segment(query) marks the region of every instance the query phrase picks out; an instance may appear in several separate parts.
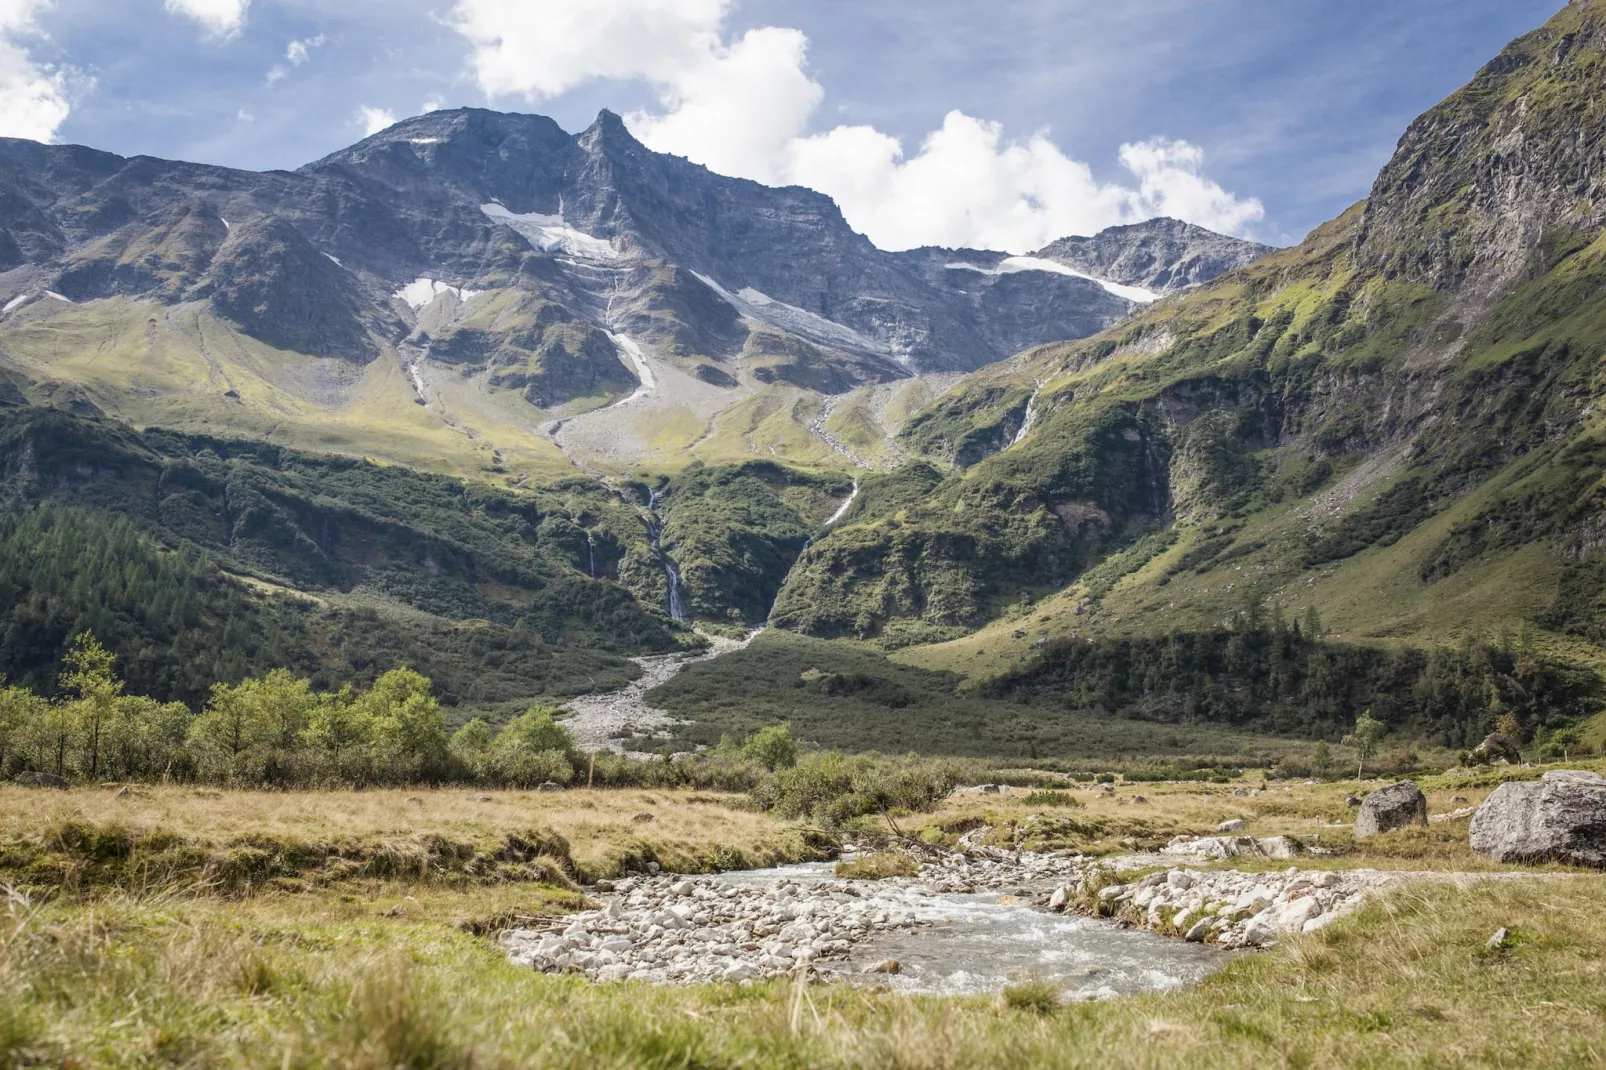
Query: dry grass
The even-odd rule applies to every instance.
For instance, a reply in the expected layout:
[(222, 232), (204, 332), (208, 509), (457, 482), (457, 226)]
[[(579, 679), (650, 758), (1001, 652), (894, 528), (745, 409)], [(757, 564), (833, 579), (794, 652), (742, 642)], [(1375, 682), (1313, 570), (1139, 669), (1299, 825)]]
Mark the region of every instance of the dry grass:
[(61, 829), (110, 830), (137, 841), (171, 835), (202, 849), (296, 845), (351, 845), (352, 850), (418, 856), (426, 869), (430, 853), (503, 843), (510, 837), (558, 835), (567, 848), (541, 851), (568, 859), (576, 875), (591, 877), (616, 874), (623, 864), (655, 860), (671, 870), (689, 871), (773, 864), (812, 856), (819, 835), (797, 825), (739, 808), (741, 797), (674, 791), (475, 792), (466, 790), (329, 792), (243, 792), (171, 787), (136, 788), (125, 796), (108, 789), (78, 789), (62, 792), (0, 787), (0, 845), (46, 841)]
[[(512, 968), (490, 943), (429, 918), (382, 918), (368, 905), (265, 896), (245, 903), (114, 901), (88, 908), (14, 908), (10, 924), (0, 923), (0, 1064), (249, 1067), (844, 1067), (959, 1068), (963, 1067), (1566, 1066), (1598, 1062), (1606, 1047), (1606, 926), (1601, 925), (1602, 878), (1405, 889), (1341, 922), (1263, 955), (1237, 959), (1219, 976), (1189, 991), (1062, 1007), (1025, 987), (1014, 1000), (911, 998), (833, 987), (801, 989), (789, 983), (677, 989), (633, 984), (598, 986)], [(1514, 934), (1503, 951), (1484, 947), (1499, 925)]]
[[(1393, 780), (1304, 783), (1271, 781), (1259, 795), (1233, 795), (1232, 789), (1259, 788), (1258, 778), (1227, 785), (1172, 783), (1120, 785), (1111, 793), (1096, 785), (1065, 789), (1080, 806), (1068, 809), (1032, 801), (1035, 789), (1003, 787), (999, 794), (957, 793), (923, 823), (928, 839), (941, 833), (951, 841), (957, 833), (985, 824), (991, 828), (988, 842), (1046, 849), (1072, 849), (1091, 854), (1114, 854), (1161, 847), (1176, 835), (1215, 835), (1219, 824), (1235, 818), (1246, 822), (1243, 834), (1261, 838), (1286, 834), (1306, 844), (1342, 851), (1340, 858), (1307, 860), (1301, 864), (1388, 869), (1493, 871), (1509, 869), (1473, 855), (1467, 843), (1467, 818), (1397, 831), (1357, 843), (1351, 834), (1356, 811), (1346, 804), (1346, 795), (1361, 796)], [(1538, 778), (1543, 768), (1497, 767), (1460, 775), (1415, 777), (1428, 800), (1429, 814), (1442, 814), (1477, 806), (1506, 778)], [(1569, 762), (1567, 768), (1603, 768), (1606, 762)], [(1257, 863), (1232, 860), (1234, 868), (1256, 868)], [(1261, 867), (1286, 865), (1266, 861)]]
[[(986, 1067), (1559, 1066), (1599, 1062), (1606, 1051), (1606, 877), (1559, 880), (1514, 873), (1511, 881), (1421, 883), (1401, 888), (1351, 917), (1264, 954), (1236, 959), (1218, 977), (1185, 992), (1065, 1006), (1023, 977), (1010, 998), (909, 998), (835, 986), (806, 989), (787, 983), (689, 988), (589, 984), (513, 968), (486, 935), (510, 924), (580, 905), (579, 895), (536, 883), (448, 886), (399, 878), (259, 894), (231, 901), (170, 891), (132, 897), (114, 889), (90, 899), (41, 895), (0, 905), (0, 1065), (247, 1067)], [(0, 829), (14, 839), (71, 823), (179, 828), (192, 838), (497, 838), (539, 825), (565, 834), (599, 863), (640, 838), (665, 837), (707, 855), (713, 838), (771, 850), (802, 832), (703, 796), (658, 792), (497, 793), (486, 803), (459, 792), (324, 794), (203, 793), (167, 788), (121, 798), (94, 789), (55, 794), (0, 790)], [(1079, 790), (1084, 809), (1055, 808), (1055, 819), (1108, 821), (1107, 841), (1123, 828), (1171, 826), (1207, 831), (1225, 817), (1244, 816), (1255, 835), (1287, 831), (1342, 799), (1350, 785), (1297, 785), (1249, 799), (1172, 784), (1120, 788), (1113, 800)], [(956, 795), (935, 818), (948, 827), (1033, 816), (1024, 795)], [(1452, 868), (1450, 856), (1422, 862), (1424, 832), (1405, 831), (1327, 865), (1413, 855), (1413, 868)], [(1425, 782), (1437, 810), (1443, 794), (1490, 790), (1461, 781)], [(1514, 934), (1502, 950), (1484, 946), (1500, 926)], [(637, 825), (634, 814), (651, 811), (659, 820)]]

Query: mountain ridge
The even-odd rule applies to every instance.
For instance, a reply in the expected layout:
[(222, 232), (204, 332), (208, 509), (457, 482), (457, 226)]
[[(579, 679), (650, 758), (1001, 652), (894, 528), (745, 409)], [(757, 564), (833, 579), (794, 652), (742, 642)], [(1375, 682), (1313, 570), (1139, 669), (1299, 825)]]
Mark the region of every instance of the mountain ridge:
[[(573, 136), (545, 117), (460, 108), (411, 118), (292, 172), (255, 172), (12, 141), (0, 142), (0, 202), (17, 207), (1, 226), (0, 335), (10, 376), (38, 398), (63, 389), (136, 423), (257, 434), (274, 427), (289, 445), (360, 452), (408, 463), (447, 463), (459, 474), (519, 470), (539, 480), (576, 466), (583, 471), (778, 457), (813, 466), (843, 467), (842, 436), (868, 435), (860, 453), (898, 455), (877, 388), (923, 374), (963, 372), (1037, 343), (1092, 334), (1137, 307), (1121, 288), (1062, 265), (979, 250), (884, 253), (852, 230), (830, 198), (800, 187), (767, 187), (645, 149), (611, 112)], [(58, 358), (110, 332), (128, 351), (116, 368), (91, 369)], [(386, 419), (410, 425), (396, 443), (380, 429)], [(926, 386), (894, 390), (918, 400)]]

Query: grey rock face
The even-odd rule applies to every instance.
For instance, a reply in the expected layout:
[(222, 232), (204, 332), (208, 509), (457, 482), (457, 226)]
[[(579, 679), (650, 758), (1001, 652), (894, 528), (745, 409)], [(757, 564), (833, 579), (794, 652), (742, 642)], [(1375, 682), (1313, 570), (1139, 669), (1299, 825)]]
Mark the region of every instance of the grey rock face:
[(1034, 255), (1109, 281), (1139, 287), (1161, 294), (1170, 294), (1240, 268), (1275, 250), (1270, 246), (1227, 236), (1176, 219), (1160, 218), (1137, 224), (1109, 228), (1094, 236), (1060, 238)]
[(1573, 773), (1578, 779), (1559, 777), (1537, 782), (1502, 784), (1473, 814), (1469, 829), (1470, 846), (1479, 854), (1499, 862), (1537, 862), (1552, 861), (1606, 868), (1606, 784), (1584, 779), (1595, 774)]
[(1364, 838), (1411, 824), (1426, 825), (1428, 821), (1426, 798), (1412, 781), (1403, 781), (1371, 792), (1363, 799), (1354, 827), (1355, 838)]
[(1606, 777), (1597, 772), (1584, 770), (1549, 770), (1542, 775), (1542, 780), (1546, 782), (1557, 782), (1574, 783), (1606, 787)]
[[(807, 386), (836, 391), (928, 371), (968, 371), (1037, 344), (1086, 337), (1122, 319), (1135, 305), (1094, 281), (1045, 270), (995, 271), (1004, 253), (935, 249), (888, 253), (853, 231), (829, 197), (799, 187), (775, 188), (715, 174), (682, 158), (651, 152), (607, 111), (587, 130), (571, 137), (548, 118), (465, 109), (412, 118), (292, 173), (257, 173), (0, 138), (0, 295), (49, 287), (81, 302), (123, 295), (171, 303), (204, 299), (248, 335), (294, 351), (366, 362), (382, 345), (403, 346), (433, 360), (490, 371), (542, 407), (620, 384), (620, 359), (603, 344), (531, 345), (539, 328), (562, 322), (640, 337), (721, 386), (736, 381), (713, 364), (735, 361), (755, 324), (813, 346)], [(1092, 275), (1168, 291), (1242, 263), (1255, 246), (1163, 219), (1061, 244), (1065, 263)], [(478, 292), (519, 291), (519, 309), (546, 308), (543, 313), (445, 317), (439, 307), (404, 308), (391, 295), (425, 278)], [(539, 238), (542, 225), (579, 235), (596, 256)], [(540, 220), (520, 228), (485, 215), (486, 204)]]

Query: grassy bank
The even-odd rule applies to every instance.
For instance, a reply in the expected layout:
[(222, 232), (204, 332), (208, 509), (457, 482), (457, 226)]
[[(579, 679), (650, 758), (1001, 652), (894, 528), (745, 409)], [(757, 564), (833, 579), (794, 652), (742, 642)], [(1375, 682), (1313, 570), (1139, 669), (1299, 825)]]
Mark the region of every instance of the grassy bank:
[(0, 882), (43, 889), (65, 886), (88, 892), (114, 888), (137, 892), (198, 887), (230, 895), (376, 881), (413, 882), (446, 888), (541, 882), (564, 887), (656, 862), (668, 870), (694, 872), (773, 865), (819, 855), (821, 836), (803, 825), (736, 808), (741, 798), (691, 792), (573, 791), (559, 793), (446, 790), (335, 792), (235, 792), (169, 787), (135, 788), (125, 795), (112, 790), (35, 791), (0, 786)]
[[(909, 998), (833, 987), (659, 988), (637, 985), (597, 986), (512, 968), (490, 942), (426, 909), (398, 913), (390, 901), (270, 896), (239, 906), (204, 900), (113, 900), (88, 909), (63, 903), (34, 908), (15, 902), (0, 929), (0, 1063), (155, 1066), (554, 1067), (803, 1067), (1575, 1065), (1598, 1061), (1606, 1042), (1606, 931), (1599, 923), (1602, 880), (1532, 880), (1462, 889), (1435, 887), (1400, 892), (1333, 926), (1264, 954), (1235, 961), (1214, 979), (1191, 991), (1040, 1011), (1002, 1008), (996, 999)], [(1484, 948), (1499, 925), (1514, 932), (1506, 951)]]
[[(1513, 880), (1411, 883), (1323, 930), (1231, 963), (1195, 989), (1088, 1005), (1056, 1003), (1028, 983), (1018, 999), (909, 997), (836, 985), (660, 988), (631, 983), (601, 986), (512, 967), (493, 941), (495, 931), (583, 906), (574, 882), (656, 858), (670, 868), (693, 869), (811, 857), (820, 841), (803, 825), (732, 807), (737, 797), (679, 791), (249, 793), (167, 788), (49, 792), (0, 790), (0, 1066), (388, 1067), (802, 1067), (1579, 1065), (1606, 1053), (1606, 876), (1512, 871)], [(1227, 785), (1149, 784), (955, 793), (934, 814), (890, 815), (905, 832), (939, 840), (982, 827), (989, 842), (1118, 853), (1242, 817), (1250, 834), (1311, 836), (1317, 815), (1334, 855), (1301, 864), (1413, 869), (1501, 870), (1466, 851), (1464, 819), (1352, 844), (1344, 796), (1362, 783), (1278, 784), (1248, 796), (1258, 779)], [(251, 850), (305, 865), (304, 872), (239, 886), (150, 864), (162, 852), (196, 862)], [(1480, 800), (1504, 776), (1536, 776), (1540, 770), (1507, 769), (1422, 779), (1434, 813)], [(54, 856), (55, 867), (19, 864), (29, 852)], [(1504, 948), (1485, 946), (1497, 927), (1512, 930)], [(860, 832), (887, 828), (878, 814)]]

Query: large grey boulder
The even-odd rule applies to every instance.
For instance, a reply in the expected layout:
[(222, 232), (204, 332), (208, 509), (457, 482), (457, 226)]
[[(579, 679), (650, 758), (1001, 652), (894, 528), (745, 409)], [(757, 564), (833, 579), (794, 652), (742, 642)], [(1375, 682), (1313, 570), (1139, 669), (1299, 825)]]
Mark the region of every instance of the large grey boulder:
[(1413, 824), (1424, 825), (1428, 824), (1426, 799), (1415, 783), (1407, 780), (1371, 792), (1362, 801), (1354, 827), (1354, 834), (1357, 839)]
[(16, 776), (13, 780), (14, 785), (25, 787), (66, 789), (69, 785), (67, 781), (62, 777), (46, 772), (25, 772)]
[(1470, 845), (1476, 853), (1499, 862), (1528, 863), (1552, 861), (1606, 868), (1606, 783), (1595, 783), (1585, 774), (1579, 779), (1548, 777), (1540, 782), (1504, 783), (1476, 810), (1469, 827)]
[(1542, 780), (1546, 782), (1567, 782), (1606, 787), (1606, 777), (1597, 772), (1584, 770), (1549, 770), (1542, 775)]

